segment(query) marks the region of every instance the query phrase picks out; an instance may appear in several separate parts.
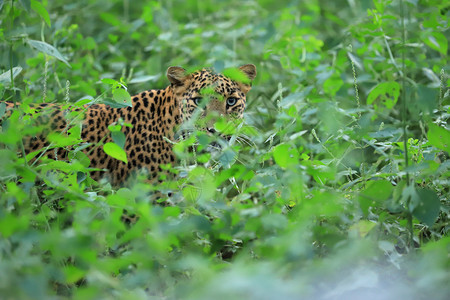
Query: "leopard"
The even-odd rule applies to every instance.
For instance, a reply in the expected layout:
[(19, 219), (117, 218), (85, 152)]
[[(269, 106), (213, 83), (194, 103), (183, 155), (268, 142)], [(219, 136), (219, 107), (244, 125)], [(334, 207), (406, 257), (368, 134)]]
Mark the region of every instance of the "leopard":
[[(172, 66), (167, 69), (166, 76), (170, 83), (165, 89), (152, 89), (141, 92), (131, 97), (131, 105), (124, 107), (116, 107), (106, 104), (87, 104), (80, 108), (75, 108), (75, 112), (82, 111), (83, 117), (81, 124), (81, 139), (90, 146), (82, 150), (90, 160), (91, 178), (95, 180), (106, 178), (115, 186), (124, 185), (132, 174), (144, 171), (149, 182), (153, 182), (163, 170), (161, 166), (174, 165), (178, 162), (173, 148), (176, 130), (184, 123), (189, 121), (195, 113), (200, 112), (200, 118), (212, 114), (235, 119), (242, 119), (246, 104), (246, 97), (251, 88), (257, 73), (255, 64), (246, 64), (234, 69), (244, 76), (237, 79), (217, 72), (210, 68), (204, 68), (189, 72), (179, 66)], [(113, 142), (108, 126), (120, 121), (130, 126), (122, 126), (121, 130), (125, 136), (125, 142), (123, 146), (127, 158), (127, 162), (109, 156), (99, 144)], [(61, 132), (69, 126), (66, 116), (68, 110), (57, 104), (42, 103), (37, 105), (38, 110), (51, 109), (51, 117), (47, 119), (52, 130)], [(44, 136), (34, 136), (24, 143), (24, 152), (41, 151), (50, 144)], [(46, 156), (50, 159), (67, 159), (67, 151), (61, 148), (56, 151), (47, 151)], [(6, 118), (15, 108), (15, 103), (5, 101), (6, 105)], [(210, 121), (201, 129), (209, 133), (214, 133), (214, 126)], [(209, 91), (206, 96), (204, 91)]]

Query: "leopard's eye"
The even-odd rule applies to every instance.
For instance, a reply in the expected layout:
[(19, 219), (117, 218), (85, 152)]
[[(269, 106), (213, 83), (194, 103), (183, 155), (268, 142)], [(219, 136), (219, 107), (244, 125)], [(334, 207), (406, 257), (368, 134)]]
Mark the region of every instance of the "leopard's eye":
[(196, 106), (197, 104), (197, 107), (200, 103), (202, 99), (202, 97), (196, 97), (192, 99), (194, 102)]
[(228, 98), (227, 99), (227, 104), (228, 106), (232, 106), (236, 104), (237, 100), (238, 99), (234, 97), (230, 97)]

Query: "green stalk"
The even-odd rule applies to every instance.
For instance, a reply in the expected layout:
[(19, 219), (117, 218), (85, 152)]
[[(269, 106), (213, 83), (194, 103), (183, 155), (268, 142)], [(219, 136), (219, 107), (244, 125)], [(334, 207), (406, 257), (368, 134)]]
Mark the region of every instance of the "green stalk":
[[(13, 69), (13, 42), (10, 40), (9, 56), (10, 72), (11, 87), (13, 95), (13, 99), (14, 107), (15, 109), (17, 106), (17, 98), (15, 90), (14, 82)], [(24, 164), (26, 168), (28, 164), (26, 157), (26, 154), (22, 138), (20, 141), (20, 146), (23, 158), (24, 158)], [(12, 30), (14, 23), (14, 0), (12, 0), (11, 3), (11, 21), (11, 27), (10, 27)]]
[[(402, 99), (402, 104), (401, 108), (402, 112), (402, 122), (403, 136), (404, 152), (405, 168), (407, 168), (409, 164), (408, 151), (408, 140), (406, 128), (407, 109), (406, 102), (406, 86), (405, 77), (406, 77), (405, 58), (406, 31), (404, 20), (404, 7), (403, 0), (400, 0), (400, 12), (401, 16), (402, 36), (402, 91), (401, 95)], [(413, 250), (413, 240), (414, 234), (412, 220), (412, 215), (410, 207), (410, 197), (406, 202), (406, 210), (407, 218), (409, 235), (409, 239), (408, 244), (409, 250)], [(410, 179), (409, 172), (406, 172), (406, 177), (407, 185), (410, 186)]]
[[(14, 89), (14, 85), (13, 66), (13, 44), (11, 40), (10, 41), (9, 57), (10, 67), (10, 74), (11, 86), (13, 94), (13, 97), (14, 107), (16, 107), (16, 99)], [(14, 0), (11, 1), (11, 5), (10, 16), (11, 16), (10, 20), (11, 24), (10, 25), (10, 29), (14, 28), (13, 27), (14, 17)]]

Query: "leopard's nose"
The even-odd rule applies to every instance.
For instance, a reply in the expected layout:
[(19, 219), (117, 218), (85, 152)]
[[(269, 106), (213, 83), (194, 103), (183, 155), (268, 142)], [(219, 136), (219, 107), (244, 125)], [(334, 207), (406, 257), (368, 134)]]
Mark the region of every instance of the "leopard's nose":
[(214, 128), (210, 127), (208, 127), (207, 130), (208, 132), (214, 134), (216, 131)]

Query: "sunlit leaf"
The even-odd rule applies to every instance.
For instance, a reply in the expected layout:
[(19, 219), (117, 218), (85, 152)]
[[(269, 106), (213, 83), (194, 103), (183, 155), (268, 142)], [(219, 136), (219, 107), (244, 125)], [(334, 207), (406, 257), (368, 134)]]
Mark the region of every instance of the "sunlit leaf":
[(52, 143), (52, 146), (59, 147), (64, 147), (74, 145), (80, 143), (82, 140), (78, 137), (65, 135), (58, 132), (50, 132), (47, 137), (48, 141)]
[(86, 271), (84, 270), (82, 270), (74, 266), (70, 265), (69, 265), (64, 268), (64, 271), (67, 283), (74, 283), (81, 279), (86, 273)]
[(132, 106), (132, 102), (131, 97), (128, 92), (124, 89), (120, 88), (117, 88), (113, 90), (113, 100), (117, 103), (131, 107)]
[(222, 73), (223, 73), (223, 75), (237, 82), (248, 83), (252, 82), (251, 81), (244, 73), (243, 71), (242, 71), (238, 68), (230, 68), (228, 69), (224, 69)]
[(125, 151), (118, 145), (114, 143), (110, 142), (103, 145), (103, 149), (105, 153), (114, 158), (122, 161), (126, 163), (128, 163), (127, 159), (127, 155)]
[(285, 168), (292, 166), (298, 163), (298, 154), (297, 150), (292, 148), (290, 145), (286, 144), (280, 144), (275, 147), (273, 151), (273, 156), (275, 160), (275, 161), (280, 167)]
[[(35, 0), (31, 0), (31, 7), (35, 12), (39, 14), (49, 27), (51, 27), (51, 23), (49, 14), (45, 7), (44, 8), (43, 4)], [(66, 63), (67, 65), (67, 62)]]
[(373, 104), (375, 108), (379, 107), (381, 105), (388, 109), (392, 109), (397, 102), (398, 98), (400, 94), (400, 85), (396, 82), (393, 81), (389, 82), (384, 82), (379, 84), (372, 89), (369, 94), (367, 100), (367, 104)]
[[(11, 70), (9, 70), (5, 72), (1, 74), (0, 75), (0, 83), (11, 83)], [(20, 67), (14, 67), (12, 70), (12, 78), (14, 79), (21, 73), (23, 69)]]

